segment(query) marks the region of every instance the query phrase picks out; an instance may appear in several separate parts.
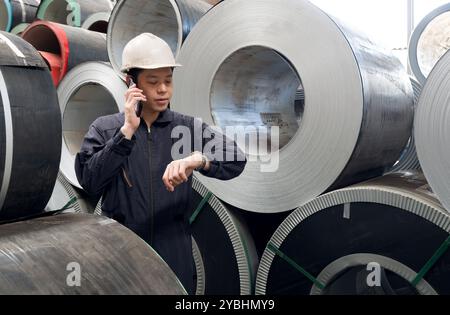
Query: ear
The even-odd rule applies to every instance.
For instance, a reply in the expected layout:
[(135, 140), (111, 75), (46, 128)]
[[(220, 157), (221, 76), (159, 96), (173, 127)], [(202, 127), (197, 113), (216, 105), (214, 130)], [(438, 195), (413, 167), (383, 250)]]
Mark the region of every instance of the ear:
[(129, 88), (133, 83), (133, 81), (136, 85), (136, 83), (132, 76), (128, 74), (126, 76), (126, 83)]

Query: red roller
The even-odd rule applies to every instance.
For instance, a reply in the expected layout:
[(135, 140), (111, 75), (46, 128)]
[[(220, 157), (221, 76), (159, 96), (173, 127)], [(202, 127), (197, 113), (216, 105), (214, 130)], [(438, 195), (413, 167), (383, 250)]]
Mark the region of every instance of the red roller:
[(106, 47), (106, 35), (100, 33), (47, 21), (35, 21), (23, 32), (22, 37), (36, 48), (46, 60), (51, 69), (53, 79), (56, 87), (66, 74), (70, 70), (81, 63), (89, 61), (108, 61), (108, 57)]

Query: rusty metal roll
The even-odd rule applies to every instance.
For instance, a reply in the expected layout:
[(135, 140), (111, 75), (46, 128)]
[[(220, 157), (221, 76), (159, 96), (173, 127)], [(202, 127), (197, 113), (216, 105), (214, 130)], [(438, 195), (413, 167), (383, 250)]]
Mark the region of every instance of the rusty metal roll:
[(194, 175), (192, 186), (193, 190), (192, 203), (192, 212), (190, 218), (193, 242), (193, 255), (197, 272), (197, 282), (196, 293), (207, 295), (246, 295), (253, 294), (254, 281), (258, 260), (256, 249), (252, 237), (244, 220), (236, 213), (229, 210), (198, 181)]
[[(83, 29), (55, 23), (46, 21), (35, 21), (23, 32), (22, 37), (29, 42), (38, 50), (42, 52), (48, 63), (51, 67), (56, 85), (61, 81), (68, 72), (76, 66), (84, 62), (93, 61), (108, 61), (106, 46), (106, 36), (103, 34)], [(53, 57), (48, 59), (46, 54), (49, 54)]]
[[(225, 0), (213, 7), (195, 26), (184, 43), (177, 61), (184, 65), (174, 70), (174, 94), (171, 105), (174, 110), (196, 117), (201, 117), (205, 123), (220, 126), (225, 133), (227, 127), (237, 127), (232, 134), (249, 159), (241, 176), (229, 181), (219, 181), (199, 175), (199, 180), (220, 199), (242, 210), (265, 213), (289, 211), (326, 192), (381, 175), (397, 161), (411, 135), (414, 105), (412, 86), (404, 67), (391, 51), (381, 48), (361, 34), (357, 33), (305, 0)], [(296, 110), (295, 99), (300, 86), (304, 91), (304, 108)], [(260, 145), (267, 135), (270, 145)]]
[(123, 108), (125, 102), (124, 97), (127, 87), (124, 81), (119, 78), (114, 71), (109, 63), (95, 62), (87, 62), (76, 67), (68, 73), (58, 87), (58, 95), (63, 122), (62, 123), (62, 136), (61, 161), (60, 170), (71, 184), (80, 189), (83, 189), (79, 183), (75, 173), (74, 164), (76, 155), (79, 151), (84, 137), (93, 121), (99, 117), (120, 112)]
[(56, 92), (46, 65), (36, 50), (28, 43), (19, 37), (5, 32), (0, 32), (0, 171), (0, 220), (11, 219), (31, 215), (42, 211), (49, 200), (58, 173), (61, 151), (61, 119)]
[(40, 3), (40, 0), (5, 0), (0, 2), (0, 30), (4, 31), (9, 32), (18, 25), (22, 23), (30, 23), (34, 20), (38, 7)]
[[(261, 259), (258, 271), (255, 293), (272, 295), (283, 294), (386, 294), (392, 295), (415, 294), (450, 294), (450, 251), (446, 250), (450, 241), (450, 217), (431, 190), (422, 173), (407, 172), (390, 174), (383, 177), (323, 195), (300, 207), (283, 222), (272, 237)], [(367, 279), (371, 279), (369, 266), (378, 266), (378, 285), (371, 285)]]
[(51, 21), (76, 27), (81, 27), (83, 24), (92, 14), (100, 12), (110, 12), (114, 6), (114, 2), (107, 0), (98, 0), (94, 1), (90, 0), (43, 0), (40, 5), (37, 12), (36, 17), (41, 20)]
[(108, 218), (84, 214), (60, 214), (26, 221), (1, 225), (0, 233), (0, 294), (15, 294), (36, 295), (50, 294), (54, 295), (89, 294), (113, 295), (122, 294), (152, 294), (177, 295), (186, 294), (181, 284), (167, 265), (146, 243), (125, 227)]
[(197, 22), (211, 7), (211, 5), (201, 0), (122, 0), (117, 2), (112, 12), (108, 30), (107, 44), (110, 61), (116, 71), (120, 74), (120, 68), (123, 49), (128, 42), (134, 37), (144, 32), (150, 32), (164, 39), (169, 45), (176, 56), (180, 50), (182, 43), (186, 38), (191, 30)]

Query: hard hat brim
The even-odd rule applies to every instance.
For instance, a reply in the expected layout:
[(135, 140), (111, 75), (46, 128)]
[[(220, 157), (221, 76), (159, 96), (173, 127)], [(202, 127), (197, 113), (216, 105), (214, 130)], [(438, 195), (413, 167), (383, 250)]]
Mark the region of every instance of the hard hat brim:
[(173, 64), (158, 64), (149, 66), (145, 66), (133, 65), (134, 66), (128, 65), (121, 68), (121, 72), (126, 73), (131, 69), (136, 69), (151, 70), (156, 69), (167, 68), (182, 67), (182, 65), (177, 63)]

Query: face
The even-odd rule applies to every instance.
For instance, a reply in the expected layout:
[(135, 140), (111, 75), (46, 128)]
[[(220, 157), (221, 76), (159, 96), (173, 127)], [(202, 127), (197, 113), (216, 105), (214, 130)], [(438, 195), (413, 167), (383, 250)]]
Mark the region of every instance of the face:
[(144, 91), (143, 93), (147, 98), (147, 102), (143, 103), (144, 109), (156, 112), (162, 112), (167, 109), (171, 99), (173, 90), (172, 79), (172, 68), (162, 68), (160, 69), (145, 69), (139, 74), (137, 86)]

